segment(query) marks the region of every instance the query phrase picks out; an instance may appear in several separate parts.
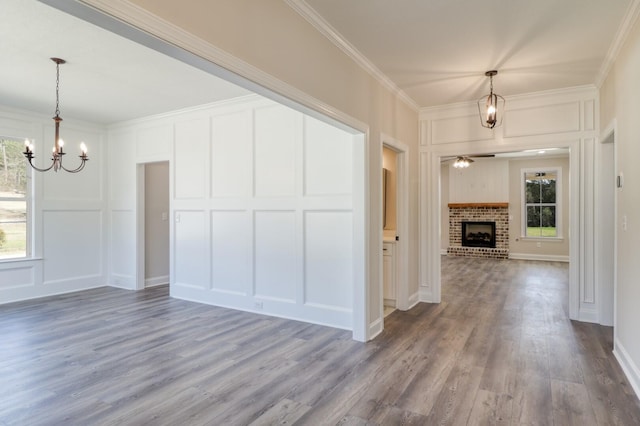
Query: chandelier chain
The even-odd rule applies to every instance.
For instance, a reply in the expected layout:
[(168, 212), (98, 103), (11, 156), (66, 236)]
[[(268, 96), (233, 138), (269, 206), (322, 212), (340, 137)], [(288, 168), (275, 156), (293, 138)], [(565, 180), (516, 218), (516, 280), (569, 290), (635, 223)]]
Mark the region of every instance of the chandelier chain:
[(56, 116), (59, 116), (60, 112), (59, 107), (59, 79), (60, 81), (59, 74), (60, 76), (59, 69), (59, 63), (56, 63), (56, 105), (55, 112)]

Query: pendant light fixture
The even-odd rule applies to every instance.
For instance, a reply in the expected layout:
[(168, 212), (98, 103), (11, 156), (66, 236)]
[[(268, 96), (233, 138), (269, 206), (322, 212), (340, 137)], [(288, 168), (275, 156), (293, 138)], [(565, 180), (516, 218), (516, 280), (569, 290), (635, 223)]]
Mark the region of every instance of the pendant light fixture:
[(79, 157), (81, 161), (80, 165), (75, 169), (67, 169), (63, 164), (63, 156), (66, 154), (63, 149), (64, 143), (60, 136), (60, 123), (64, 120), (60, 117), (59, 102), (59, 66), (66, 63), (65, 59), (55, 58), (50, 59), (56, 63), (56, 104), (55, 115), (53, 119), (55, 123), (55, 134), (54, 145), (52, 155), (52, 162), (50, 166), (46, 168), (39, 168), (34, 165), (32, 160), (35, 158), (34, 153), (34, 147), (33, 142), (29, 140), (25, 140), (25, 150), (23, 153), (33, 169), (40, 172), (45, 172), (52, 169), (56, 172), (61, 169), (70, 173), (76, 173), (82, 170), (88, 160), (86, 144), (81, 143), (81, 153)]
[(475, 161), (465, 156), (458, 156), (454, 162), (452, 167), (459, 168), (468, 168), (472, 162), (474, 162)]
[(486, 76), (490, 78), (490, 91), (489, 95), (483, 97), (478, 100), (478, 109), (482, 126), (491, 129), (502, 124), (502, 121), (504, 112), (505, 100), (502, 96), (498, 95), (493, 92), (493, 77), (498, 74), (498, 70), (490, 70), (485, 73)]

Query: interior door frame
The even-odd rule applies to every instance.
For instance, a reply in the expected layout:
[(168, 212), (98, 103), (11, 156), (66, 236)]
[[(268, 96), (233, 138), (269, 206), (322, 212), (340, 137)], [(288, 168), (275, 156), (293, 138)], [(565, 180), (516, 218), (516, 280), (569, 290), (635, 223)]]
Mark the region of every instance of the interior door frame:
[[(618, 191), (622, 188), (616, 187), (613, 191), (614, 204), (613, 221), (613, 317), (611, 322), (603, 317), (604, 308), (603, 287), (604, 284), (601, 279), (602, 265), (602, 243), (604, 231), (600, 225), (601, 221), (600, 212), (601, 205), (596, 207), (594, 212), (595, 218), (595, 232), (594, 236), (595, 240), (595, 266), (596, 294), (599, 299), (598, 308), (598, 322), (603, 325), (614, 327), (614, 338), (616, 331), (617, 295), (617, 252), (618, 230)], [(616, 144), (617, 125), (615, 118), (602, 132), (596, 146), (596, 158), (598, 158), (596, 165), (596, 182), (598, 194), (600, 190), (603, 170), (603, 164), (604, 158), (602, 154), (603, 145), (608, 144), (612, 144), (613, 150), (613, 166), (614, 176), (618, 176), (618, 162)], [(611, 182), (613, 186), (616, 182)]]
[[(411, 307), (409, 300), (409, 285), (408, 281), (409, 269), (409, 246), (408, 246), (409, 234), (409, 147), (400, 141), (383, 133), (381, 135), (381, 150), (380, 154), (382, 159), (382, 151), (384, 147), (390, 149), (396, 153), (397, 180), (396, 185), (396, 218), (397, 222), (396, 229), (396, 234), (399, 238), (396, 242), (395, 260), (396, 264), (396, 308), (400, 310), (407, 310)], [(380, 252), (380, 275), (382, 278), (382, 252)], [(382, 296), (380, 302), (381, 306), (380, 309), (384, 309)], [(380, 280), (381, 287), (380, 294), (383, 295), (382, 288), (382, 280)]]

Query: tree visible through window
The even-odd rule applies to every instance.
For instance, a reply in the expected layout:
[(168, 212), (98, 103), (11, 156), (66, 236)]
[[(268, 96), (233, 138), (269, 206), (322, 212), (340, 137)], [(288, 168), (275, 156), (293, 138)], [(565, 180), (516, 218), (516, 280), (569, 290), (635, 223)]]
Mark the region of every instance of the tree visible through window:
[(524, 195), (525, 201), (524, 210), (525, 218), (524, 222), (526, 225), (525, 236), (530, 237), (558, 237), (557, 206), (557, 194), (558, 170), (546, 170), (544, 171), (526, 171), (524, 174)]
[(27, 167), (26, 162), (22, 154), (23, 142), (0, 137), (0, 259), (23, 257), (27, 256), (27, 220), (28, 202)]

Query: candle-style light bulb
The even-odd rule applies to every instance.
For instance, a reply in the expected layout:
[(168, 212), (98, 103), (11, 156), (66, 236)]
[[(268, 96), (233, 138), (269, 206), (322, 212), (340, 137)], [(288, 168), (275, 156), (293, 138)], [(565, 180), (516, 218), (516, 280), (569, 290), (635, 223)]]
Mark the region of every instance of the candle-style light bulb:
[(32, 143), (30, 143), (28, 148), (30, 152), (33, 152), (34, 150), (34, 144)]
[(80, 145), (82, 155), (86, 155), (87, 153), (87, 147), (85, 143), (83, 141)]

